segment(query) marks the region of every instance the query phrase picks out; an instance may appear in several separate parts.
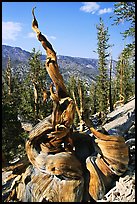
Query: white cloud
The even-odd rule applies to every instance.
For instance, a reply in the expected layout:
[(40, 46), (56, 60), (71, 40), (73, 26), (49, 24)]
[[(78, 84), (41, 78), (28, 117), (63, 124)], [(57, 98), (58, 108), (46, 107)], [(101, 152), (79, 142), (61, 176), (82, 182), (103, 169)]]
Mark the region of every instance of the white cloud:
[(80, 10), (86, 12), (94, 14), (100, 7), (100, 5), (95, 2), (83, 2), (84, 5), (81, 7), (80, 6)]
[(98, 15), (99, 14), (111, 13), (112, 12), (112, 8), (103, 8), (105, 9), (101, 9), (98, 11)]
[(20, 23), (14, 22), (8, 21), (10, 22), (2, 22), (2, 40), (11, 40), (15, 41), (19, 33), (22, 29), (22, 27)]
[(32, 38), (36, 38), (36, 34), (33, 32), (29, 32), (31, 33), (28, 33), (27, 37)]
[(53, 40), (56, 40), (56, 38), (57, 37), (53, 36), (48, 37)]

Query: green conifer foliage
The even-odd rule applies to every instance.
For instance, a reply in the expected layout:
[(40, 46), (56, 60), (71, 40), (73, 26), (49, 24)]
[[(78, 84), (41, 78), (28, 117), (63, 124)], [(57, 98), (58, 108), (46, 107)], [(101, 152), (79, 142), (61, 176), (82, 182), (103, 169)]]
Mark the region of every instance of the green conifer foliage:
[(7, 68), (4, 72), (3, 70), (2, 81), (2, 151), (5, 157), (9, 162), (9, 160), (14, 158), (14, 157), (19, 151), (18, 145), (19, 146), (20, 145), (24, 147), (25, 143), (25, 139), (21, 136), (23, 136), (23, 132), (20, 121), (18, 119), (18, 110), (19, 106), (18, 106), (20, 102), (19, 91), (17, 91), (18, 83), (16, 76), (13, 75), (12, 72), (10, 58), (8, 61)]
[(98, 110), (100, 112), (102, 112), (106, 114), (108, 109), (108, 100), (109, 98), (108, 94), (109, 88), (109, 83), (107, 63), (107, 59), (109, 55), (108, 51), (107, 51), (110, 46), (108, 43), (109, 37), (108, 32), (108, 28), (105, 28), (104, 23), (101, 17), (100, 20), (99, 25), (97, 25), (97, 40), (98, 38), (97, 51), (99, 60), (98, 64), (99, 74), (97, 77), (97, 92)]
[(124, 98), (124, 103), (126, 103), (130, 97), (134, 95), (135, 93), (135, 81), (133, 76), (132, 67), (133, 66), (132, 61), (130, 57), (130, 53), (128, 52), (129, 50), (125, 48), (122, 52), (117, 63), (116, 70), (116, 76), (115, 93), (116, 97), (115, 98), (115, 102), (119, 100), (120, 100), (120, 96), (121, 94)]
[[(51, 111), (51, 101), (49, 97), (49, 90), (48, 92), (49, 83), (47, 79), (47, 72), (44, 64), (42, 64), (41, 59), (40, 60), (41, 55), (40, 51), (37, 51), (37, 53), (34, 47), (32, 50), (31, 56), (28, 62), (29, 64), (29, 70), (23, 82), (23, 88), (21, 96), (20, 113), (24, 119), (25, 120), (32, 122), (34, 124), (35, 124), (40, 120), (49, 115), (50, 115)], [(43, 93), (44, 91), (47, 92), (47, 98), (44, 102), (43, 97)]]

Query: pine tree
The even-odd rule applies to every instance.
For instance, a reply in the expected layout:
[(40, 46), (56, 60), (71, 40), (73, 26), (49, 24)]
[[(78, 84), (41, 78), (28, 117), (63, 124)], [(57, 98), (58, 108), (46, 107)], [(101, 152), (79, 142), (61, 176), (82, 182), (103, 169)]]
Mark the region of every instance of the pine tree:
[[(116, 99), (119, 100), (118, 97), (120, 93), (119, 88), (119, 83), (120, 83), (118, 78), (120, 67), (124, 66), (123, 81), (121, 87), (123, 87), (123, 93), (125, 96), (125, 101), (127, 101), (127, 98), (134, 93), (135, 85), (134, 83), (135, 79), (135, 2), (119, 2), (114, 4), (115, 9), (114, 10), (114, 15), (110, 17), (115, 19), (113, 25), (117, 25), (123, 22), (130, 22), (129, 27), (129, 28), (122, 33), (121, 34), (123, 35), (124, 39), (128, 37), (129, 37), (132, 39), (132, 43), (126, 45), (122, 54), (121, 55), (117, 65), (117, 74), (116, 85), (117, 93)], [(123, 62), (123, 66), (122, 64)]]
[(30, 71), (30, 79), (32, 83), (33, 87), (34, 99), (34, 111), (35, 117), (37, 120), (39, 113), (39, 84), (38, 84), (39, 82), (38, 77), (39, 79), (39, 74), (41, 67), (40, 57), (40, 53), (38, 51), (36, 54), (35, 49), (34, 47), (32, 51), (31, 58), (29, 59)]
[(11, 89), (11, 61), (9, 56), (6, 72), (7, 82), (8, 91), (8, 95), (11, 95), (12, 90)]
[(130, 43), (126, 45), (126, 49), (128, 49), (128, 51), (132, 57), (133, 63), (133, 67), (132, 71), (134, 76), (135, 70), (135, 2), (119, 2), (114, 4), (115, 9), (114, 10), (114, 15), (110, 17), (115, 19), (113, 25), (117, 25), (125, 21), (130, 22), (129, 27), (129, 28), (122, 33), (120, 34), (122, 34), (124, 38), (130, 37), (132, 39), (132, 43)]
[(89, 103), (88, 88), (86, 84), (87, 83), (83, 81), (79, 78), (75, 79), (77, 78), (73, 76), (71, 76), (68, 82), (67, 86), (67, 90), (70, 96), (74, 99), (76, 107), (76, 112), (75, 116), (74, 123), (77, 127), (78, 123), (80, 124), (80, 129), (82, 130), (84, 123), (84, 116), (89, 114)]
[(34, 47), (32, 50), (31, 56), (28, 62), (29, 64), (29, 70), (23, 82), (23, 89), (21, 99), (20, 110), (20, 114), (24, 119), (25, 120), (32, 122), (34, 124), (35, 124), (40, 120), (47, 116), (51, 113), (51, 100), (47, 98), (49, 97), (48, 88), (49, 84), (47, 76), (47, 72), (44, 66), (41, 61), (41, 55), (40, 51), (37, 51), (37, 53)]
[(119, 2), (114, 4), (115, 9), (114, 10), (114, 15), (110, 17), (112, 18), (117, 17), (114, 20), (114, 24), (112, 25), (116, 24), (117, 25), (121, 23), (122, 22), (127, 21), (131, 23), (129, 29), (126, 30), (123, 34), (124, 37), (130, 37), (128, 36), (135, 37), (135, 2)]
[(96, 82), (92, 82), (90, 88), (90, 103), (91, 115), (96, 114), (97, 110), (97, 98), (96, 91), (97, 87), (96, 86)]
[(135, 88), (134, 79), (132, 77), (133, 72), (132, 71), (132, 67), (133, 65), (131, 61), (130, 60), (130, 53), (127, 51), (130, 51), (126, 48), (125, 48), (122, 53), (123, 59), (124, 68), (123, 73), (123, 89), (125, 101), (125, 103), (127, 102), (129, 98), (135, 94)]
[(108, 28), (105, 29), (103, 20), (100, 17), (100, 21), (99, 25), (95, 26), (97, 27), (97, 29), (98, 45), (97, 50), (99, 58), (98, 66), (99, 74), (97, 77), (97, 94), (98, 106), (98, 110), (99, 112), (103, 112), (106, 115), (108, 111), (108, 86), (109, 88), (108, 79), (108, 73), (107, 62), (107, 58), (109, 55), (107, 51), (110, 46), (108, 43), (109, 37), (108, 32)]
[(122, 101), (124, 103), (126, 103), (130, 97), (134, 95), (135, 93), (135, 89), (134, 78), (132, 76), (132, 61), (130, 59), (130, 55), (128, 51), (130, 51), (129, 50), (125, 48), (122, 52), (117, 63), (116, 70), (116, 78), (115, 95), (116, 95), (115, 100), (115, 105), (121, 102), (119, 101)]
[(16, 80), (15, 76), (13, 76), (12, 72), (10, 59), (8, 60), (7, 69), (1, 74), (3, 74), (2, 77), (2, 150), (5, 156), (8, 160), (13, 159), (16, 153), (17, 154), (19, 152), (18, 145), (22, 145), (24, 150), (25, 140), (23, 137), (23, 132), (20, 121), (18, 119), (18, 105), (20, 101), (19, 94), (19, 93), (20, 92), (16, 91), (17, 85), (18, 84)]

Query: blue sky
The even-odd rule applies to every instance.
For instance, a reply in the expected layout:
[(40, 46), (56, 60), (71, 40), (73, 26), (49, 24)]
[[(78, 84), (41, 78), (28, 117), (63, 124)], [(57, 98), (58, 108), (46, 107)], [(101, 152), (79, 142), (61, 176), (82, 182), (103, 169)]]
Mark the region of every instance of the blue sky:
[(2, 44), (4, 44), (16, 47), (20, 47), (23, 49), (31, 52), (33, 47), (45, 54), (45, 52), (37, 38), (31, 27), (32, 21), (32, 8), (36, 6), (35, 13), (37, 19), (39, 24), (39, 28), (44, 35), (48, 38), (57, 54), (58, 55), (63, 55), (76, 57), (93, 58), (98, 58), (98, 55), (92, 51), (97, 51), (97, 31), (96, 26), (99, 22), (99, 18), (102, 17), (106, 28), (107, 26), (109, 35), (110, 33), (110, 38), (109, 43), (114, 45), (112, 49), (112, 55), (114, 60), (118, 60), (117, 59), (120, 53), (124, 47), (124, 43), (127, 43), (131, 41), (128, 39), (124, 42), (123, 37), (120, 33), (127, 29), (131, 24), (124, 22), (117, 26), (112, 26), (113, 20), (109, 18), (113, 13), (114, 6), (114, 2), (2, 2)]

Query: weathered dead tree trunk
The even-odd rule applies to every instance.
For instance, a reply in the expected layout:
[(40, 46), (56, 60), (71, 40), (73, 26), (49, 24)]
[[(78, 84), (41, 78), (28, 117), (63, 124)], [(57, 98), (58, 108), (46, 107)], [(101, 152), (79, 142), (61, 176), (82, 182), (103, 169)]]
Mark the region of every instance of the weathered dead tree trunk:
[(85, 123), (83, 119), (84, 110), (83, 103), (83, 98), (82, 89), (80, 83), (78, 85), (78, 91), (80, 102), (80, 107), (79, 109), (78, 105), (74, 91), (73, 90), (72, 94), (75, 104), (76, 109), (79, 119), (79, 127), (80, 125), (79, 131), (83, 131), (83, 127)]
[(46, 103), (48, 97), (47, 90), (43, 88), (41, 90), (43, 94), (43, 103)]
[(112, 89), (111, 91), (112, 87), (112, 57), (111, 55), (110, 61), (110, 65), (109, 68), (110, 66), (109, 75), (109, 102), (110, 112), (114, 111), (113, 110), (113, 106), (112, 95)]
[(120, 92), (119, 96), (120, 100), (116, 101), (114, 105), (113, 104), (114, 109), (118, 106), (120, 105), (121, 107), (124, 103), (125, 99), (123, 95), (123, 81), (124, 67), (124, 60), (123, 55), (121, 55), (121, 59), (120, 74)]
[[(12, 175), (5, 180), (6, 181), (10, 182), (10, 188), (4, 201), (9, 202), (13, 201), (24, 202), (78, 202), (96, 200), (101, 199), (114, 179), (115, 175), (121, 175), (126, 171), (128, 163), (128, 147), (125, 143), (124, 138), (120, 136), (110, 136), (102, 134), (89, 126), (90, 129), (93, 133), (93, 137), (73, 130), (72, 126), (75, 112), (75, 107), (76, 103), (68, 96), (64, 82), (58, 67), (56, 54), (48, 40), (43, 36), (38, 28), (38, 24), (34, 14), (34, 8), (32, 12), (34, 18), (32, 24), (32, 29), (36, 32), (38, 40), (40, 41), (45, 50), (47, 55), (46, 64), (46, 68), (53, 82), (50, 87), (51, 98), (53, 102), (53, 113), (36, 125), (29, 133), (29, 137), (26, 143), (26, 152), (27, 154), (23, 161), (21, 161), (14, 166), (8, 169), (13, 170)], [(83, 110), (81, 109), (79, 112), (81, 118)], [(80, 96), (82, 99), (82, 92), (80, 92)], [(53, 83), (56, 91), (53, 90)]]
[(36, 84), (35, 80), (32, 80), (34, 92), (34, 107), (35, 117), (37, 118), (39, 110), (37, 109), (39, 109), (38, 106), (38, 93), (37, 82)]
[(9, 56), (8, 61), (6, 73), (8, 85), (8, 93), (10, 96), (12, 91), (11, 90), (11, 76), (12, 78), (11, 73), (11, 69), (10, 58)]
[(48, 73), (52, 80), (54, 84), (56, 89), (56, 93), (59, 98), (63, 98), (67, 96), (67, 93), (66, 88), (64, 84), (63, 78), (59, 71), (59, 67), (58, 67), (56, 54), (52, 46), (48, 40), (47, 40), (45, 36), (43, 36), (38, 28), (38, 24), (34, 14), (34, 8), (33, 11), (32, 11), (34, 19), (32, 24), (32, 28), (37, 35), (38, 40), (40, 41), (42, 45), (45, 50), (47, 55), (46, 64), (46, 68)]

